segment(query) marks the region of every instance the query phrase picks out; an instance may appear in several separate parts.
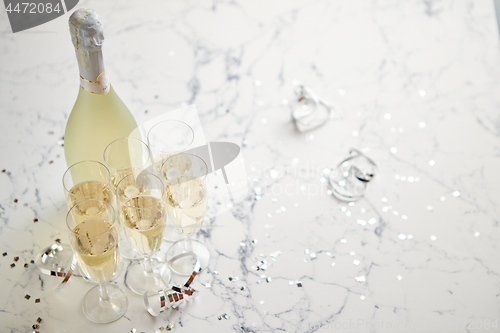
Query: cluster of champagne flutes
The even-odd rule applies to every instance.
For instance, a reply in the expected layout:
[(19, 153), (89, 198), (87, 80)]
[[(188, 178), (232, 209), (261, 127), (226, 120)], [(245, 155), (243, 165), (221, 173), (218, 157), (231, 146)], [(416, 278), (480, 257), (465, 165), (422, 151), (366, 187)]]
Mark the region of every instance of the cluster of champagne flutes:
[[(190, 126), (180, 121), (170, 120), (161, 122), (150, 129), (147, 138), (147, 143), (132, 137), (119, 139), (110, 143), (104, 152), (104, 164), (96, 161), (83, 161), (70, 166), (63, 176), (63, 182), (68, 204), (67, 225), (69, 232), (70, 244), (82, 275), (90, 281), (99, 284), (86, 294), (83, 303), (83, 311), (86, 317), (93, 322), (104, 323), (115, 321), (125, 313), (128, 303), (126, 293), (114, 284), (108, 284), (118, 273), (121, 258), (132, 259), (125, 272), (125, 285), (138, 295), (153, 295), (169, 287), (171, 271), (179, 275), (191, 275), (195, 266), (203, 268), (208, 265), (209, 251), (204, 245), (189, 238), (201, 229), (207, 206), (207, 163), (201, 158), (187, 152), (195, 136)], [(173, 243), (165, 256), (158, 253), (163, 240), (173, 241), (171, 230), (177, 231), (178, 240)]]

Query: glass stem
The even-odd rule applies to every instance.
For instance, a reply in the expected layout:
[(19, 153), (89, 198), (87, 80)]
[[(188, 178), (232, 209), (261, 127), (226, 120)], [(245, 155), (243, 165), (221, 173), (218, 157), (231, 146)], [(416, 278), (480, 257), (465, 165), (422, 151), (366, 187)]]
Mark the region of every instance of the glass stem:
[(191, 239), (192, 238), (189, 237), (185, 238), (183, 244), (184, 242), (184, 252), (191, 252), (192, 250), (192, 244)]
[(99, 283), (100, 302), (107, 302), (110, 300), (106, 286), (106, 284), (101, 283), (100, 285)]
[(151, 256), (146, 256), (148, 257), (144, 257), (143, 264), (143, 268), (146, 275), (149, 275), (153, 273), (152, 263), (152, 259)]

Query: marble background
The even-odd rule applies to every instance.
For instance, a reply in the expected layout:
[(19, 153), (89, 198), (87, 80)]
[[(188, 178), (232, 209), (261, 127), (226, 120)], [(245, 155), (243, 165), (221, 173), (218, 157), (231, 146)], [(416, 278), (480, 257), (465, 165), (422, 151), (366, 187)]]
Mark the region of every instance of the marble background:
[[(500, 110), (500, 45), (492, 0), (399, 1), (253, 0), (222, 1), (81, 1), (76, 8), (92, 7), (101, 15), (105, 28), (104, 57), (112, 84), (140, 123), (163, 113), (192, 103), (197, 107), (208, 141), (233, 141), (241, 146), (250, 186), (248, 198), (241, 205), (207, 223), (196, 237), (208, 246), (212, 255), (210, 266), (193, 282), (200, 295), (196, 300), (153, 319), (145, 310), (140, 297), (128, 292), (130, 305), (125, 316), (113, 324), (97, 325), (87, 321), (80, 310), (82, 296), (92, 285), (73, 277), (65, 287), (56, 289), (61, 279), (40, 275), (29, 261), (54, 238), (67, 239), (64, 220), (66, 209), (61, 181), (65, 166), (61, 137), (78, 90), (78, 70), (67, 24), (68, 14), (36, 28), (13, 34), (5, 11), (0, 9), (0, 159), (0, 252), (8, 254), (0, 257), (0, 327), (2, 332), (28, 332), (41, 316), (40, 332), (156, 332), (172, 321), (176, 332), (499, 332), (500, 308)], [(377, 162), (380, 171), (363, 199), (352, 203), (338, 201), (330, 194), (325, 177), (330, 169), (346, 157), (351, 146), (362, 150)], [(295, 131), (289, 113), (295, 105), (294, 84), (305, 83), (324, 99), (336, 104), (337, 110), (327, 125), (306, 134)], [(21, 257), (12, 268), (15, 256)]]

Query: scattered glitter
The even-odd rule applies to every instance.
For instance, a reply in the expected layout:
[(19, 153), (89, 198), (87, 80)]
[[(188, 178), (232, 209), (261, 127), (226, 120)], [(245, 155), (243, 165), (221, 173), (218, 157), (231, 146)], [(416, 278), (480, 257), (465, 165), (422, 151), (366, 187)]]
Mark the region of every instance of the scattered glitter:
[(365, 213), (366, 212), (366, 208), (362, 207), (360, 210), (361, 213)]
[(261, 284), (262, 281), (261, 280), (257, 280), (256, 283), (257, 284)]
[(357, 221), (357, 225), (358, 224), (362, 226), (365, 226), (366, 225), (366, 221), (361, 219), (358, 219)]
[(206, 283), (205, 286), (207, 288), (211, 288), (211, 284), (210, 283)]
[(301, 288), (302, 287), (302, 283), (301, 282), (297, 282), (297, 287)]
[(40, 326), (37, 324), (33, 324), (35, 325), (32, 325), (33, 330), (34, 329), (38, 329)]
[(365, 276), (358, 276), (360, 277), (355, 277), (355, 280), (360, 283), (365, 282), (366, 278), (365, 280)]
[(272, 278), (271, 277), (267, 277), (266, 280), (267, 284), (268, 283), (272, 282)]
[(282, 102), (283, 105), (288, 105), (289, 102), (288, 99), (283, 99)]
[(432, 241), (436, 241), (437, 239), (438, 238), (434, 235), (431, 235), (430, 238)]
[(270, 254), (270, 257), (275, 258), (281, 254), (281, 251), (279, 250)]
[(304, 252), (304, 254), (308, 255), (310, 253), (309, 249), (305, 249)]
[(404, 240), (408, 237), (407, 236), (403, 234), (399, 234), (398, 237), (400, 240)]
[(341, 239), (340, 242), (344, 244), (348, 242), (347, 241), (346, 239)]
[(28, 267), (28, 263), (25, 263), (24, 266), (24, 268), (27, 268)]
[(38, 218), (34, 218), (33, 221), (34, 223), (38, 222)]
[(311, 260), (316, 258), (318, 256), (314, 253), (311, 253), (310, 256)]
[(326, 254), (324, 255), (330, 256), (331, 258), (332, 254), (332, 253), (328, 251), (324, 253)]
[(353, 206), (355, 205), (355, 202), (351, 201), (347, 204), (352, 207)]
[(12, 259), (16, 262), (19, 260), (19, 257), (17, 256)]
[(270, 171), (270, 176), (272, 179), (276, 179), (278, 177), (279, 173), (277, 170), (274, 169)]
[(434, 207), (433, 209), (433, 206), (428, 205), (427, 208), (427, 210), (432, 211), (433, 211)]
[(314, 140), (314, 135), (312, 134), (310, 134), (306, 136), (306, 142), (309, 142)]
[(436, 162), (433, 160), (431, 160), (428, 162), (429, 166), (434, 166)]
[(331, 190), (327, 190), (327, 194), (330, 195), (334, 194), (333, 193)]
[(7, 251), (6, 253), (5, 251), (2, 255), (3, 257), (4, 255), (4, 257), (8, 255)]
[(359, 136), (359, 132), (357, 131), (353, 131), (352, 134), (353, 137), (358, 137)]
[(397, 280), (401, 281), (403, 278), (401, 275), (399, 275), (395, 278), (397, 278)]
[(479, 237), (480, 236), (480, 232), (476, 231), (474, 234), (475, 237)]
[(272, 214), (271, 213), (267, 213), (267, 217), (272, 218)]
[(240, 242), (240, 247), (245, 247), (246, 245), (244, 242)]
[(398, 216), (399, 214), (399, 212), (397, 211), (393, 211), (393, 215)]
[(425, 128), (426, 126), (425, 122), (420, 122), (419, 125), (420, 128)]
[(228, 279), (229, 281), (233, 281), (233, 277), (230, 276)]
[(408, 176), (407, 181), (411, 183), (413, 183), (415, 180), (416, 179), (412, 176)]
[(407, 239), (411, 240), (412, 238), (413, 240), (413, 235), (412, 234), (408, 234), (407, 237)]
[(397, 148), (396, 147), (392, 147), (391, 146), (390, 151), (392, 154), (396, 154), (397, 152)]
[(259, 80), (255, 80), (254, 84), (256, 85), (254, 86), (261, 86), (262, 84), (263, 83)]
[(341, 206), (340, 209), (342, 212), (346, 212), (347, 211), (347, 207), (345, 206)]
[(332, 267), (333, 267), (337, 264), (334, 262), (333, 262), (329, 265)]
[(289, 285), (291, 286), (292, 285), (296, 283), (293, 281), (289, 281)]
[(330, 174), (331, 173), (331, 169), (327, 168), (323, 169), (323, 174), (326, 175)]
[(376, 223), (378, 221), (374, 218), (370, 218), (368, 221), (368, 224), (372, 225)]
[(283, 206), (280, 207), (281, 212), (285, 212), (286, 210), (287, 209)]
[(360, 261), (358, 260), (354, 260), (353, 263), (355, 265), (359, 265), (360, 263)]
[(349, 255), (352, 256), (356, 255), (355, 251), (351, 251), (350, 250)]
[(390, 115), (392, 114), (386, 113), (384, 116), (384, 117), (386, 120), (390, 120), (392, 116)]
[(16, 266), (15, 263), (13, 263), (9, 266), (12, 268), (14, 268)]
[(38, 321), (36, 322), (40, 324), (42, 322), (42, 318), (40, 317), (38, 317), (36, 321)]
[(277, 198), (273, 198), (271, 201), (274, 203), (277, 202)]
[(360, 300), (364, 301), (366, 298), (364, 295), (361, 295), (360, 298)]
[(425, 97), (426, 96), (426, 92), (423, 90), (419, 90), (419, 94), (421, 97)]
[(41, 301), (40, 297), (39, 299), (38, 297), (36, 300), (35, 298), (35, 303), (40, 303)]
[(257, 239), (253, 239), (252, 242), (253, 243), (255, 244), (259, 242), (258, 241)]
[(265, 302), (266, 301), (262, 300), (259, 302), (261, 305), (265, 303)]
[(28, 300), (32, 297), (28, 294), (26, 294), (24, 298)]
[(320, 180), (321, 183), (326, 183), (326, 178), (325, 177), (321, 177)]
[(388, 199), (386, 197), (382, 197), (381, 200), (381, 202), (386, 203), (388, 202)]
[(441, 200), (442, 202), (446, 200), (446, 197), (445, 196), (441, 196), (440, 198), (440, 202)]
[(459, 191), (455, 191), (452, 193), (454, 197), (459, 197), (460, 196), (460, 192)]
[(382, 209), (383, 212), (388, 212), (389, 211), (389, 207), (388, 206), (384, 206)]
[(225, 313), (223, 314), (218, 316), (218, 320), (227, 319), (225, 320), (229, 319), (229, 315), (228, 317), (227, 313)]
[(403, 215), (400, 217), (404, 220), (407, 220), (408, 218), (408, 216), (407, 215)]
[(352, 213), (350, 212), (352, 211), (347, 211), (346, 214), (347, 217), (350, 217)]
[(18, 201), (17, 197), (16, 199), (13, 200), (15, 204), (16, 203), (18, 202)]

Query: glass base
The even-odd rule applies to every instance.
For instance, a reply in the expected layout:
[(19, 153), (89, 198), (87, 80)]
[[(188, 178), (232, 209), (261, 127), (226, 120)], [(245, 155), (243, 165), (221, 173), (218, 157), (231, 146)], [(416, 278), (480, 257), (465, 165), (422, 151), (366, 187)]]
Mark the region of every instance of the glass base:
[(115, 285), (106, 285), (107, 292), (109, 297), (108, 301), (101, 302), (100, 297), (99, 286), (94, 287), (88, 291), (83, 300), (83, 314), (91, 321), (97, 323), (109, 323), (117, 320), (123, 316), (128, 306), (128, 300), (124, 291)]
[(158, 291), (166, 288), (167, 286), (164, 284), (159, 272), (161, 267), (165, 263), (161, 263), (154, 259), (152, 259), (153, 272), (149, 274), (146, 273), (143, 267), (143, 260), (138, 260), (131, 263), (128, 267), (125, 276), (125, 285), (132, 291), (137, 294), (142, 295), (146, 292), (150, 295), (158, 294)]
[(167, 263), (172, 271), (178, 275), (187, 276), (191, 275), (197, 265), (199, 265), (201, 271), (207, 267), (210, 259), (210, 253), (205, 245), (204, 245), (198, 241), (191, 240), (191, 246), (190, 250), (186, 250), (186, 240), (181, 240), (176, 242), (168, 249), (166, 257)]
[(73, 252), (70, 245), (61, 243), (55, 243), (42, 250), (37, 256), (35, 260), (35, 266), (39, 269), (41, 273), (48, 275), (53, 275), (58, 276), (58, 274), (67, 273), (71, 267), (71, 263), (73, 258)]

